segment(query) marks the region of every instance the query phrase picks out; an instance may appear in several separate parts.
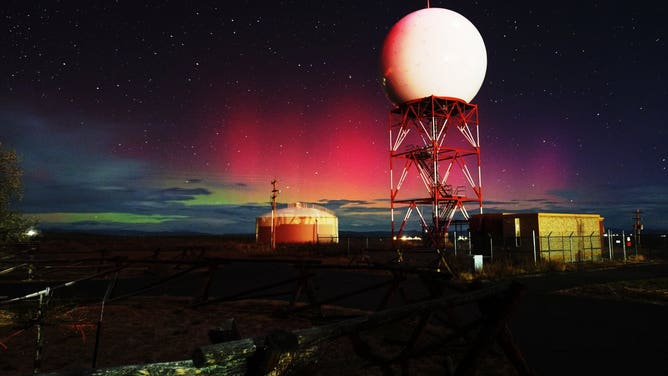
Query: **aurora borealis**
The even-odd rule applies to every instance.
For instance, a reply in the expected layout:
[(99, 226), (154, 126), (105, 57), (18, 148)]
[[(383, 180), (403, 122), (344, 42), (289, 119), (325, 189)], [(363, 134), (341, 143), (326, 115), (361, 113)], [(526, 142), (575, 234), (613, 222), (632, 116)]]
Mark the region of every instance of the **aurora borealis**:
[[(0, 143), (17, 151), (23, 161), (25, 196), (20, 209), (39, 218), (42, 227), (87, 231), (114, 230), (253, 233), (255, 217), (269, 210), (270, 180), (279, 178), (279, 202), (314, 201), (337, 212), (341, 231), (389, 230), (388, 113), (391, 107), (378, 81), (378, 54), (389, 28), (403, 16), (424, 6), (424, 2), (341, 1), (329, 2), (285, 1), (151, 1), (120, 1), (114, 2), (56, 1), (12, 2), (3, 6), (0, 91)], [(485, 39), (489, 65), (481, 90), (473, 100), (479, 106), (485, 211), (549, 211), (603, 214), (606, 226), (630, 228), (633, 210), (641, 209), (647, 229), (667, 229), (668, 152), (665, 113), (667, 99), (665, 9), (640, 1), (622, 6), (605, 2), (457, 2), (431, 1), (431, 6), (451, 8), (471, 20)]]

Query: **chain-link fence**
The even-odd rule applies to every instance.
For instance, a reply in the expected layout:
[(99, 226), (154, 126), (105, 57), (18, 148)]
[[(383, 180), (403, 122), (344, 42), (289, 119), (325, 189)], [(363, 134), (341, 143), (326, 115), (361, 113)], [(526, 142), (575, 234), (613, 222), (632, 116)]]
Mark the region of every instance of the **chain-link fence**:
[(649, 259), (664, 259), (668, 258), (668, 234), (642, 234), (638, 236), (632, 232), (627, 232), (623, 231), (617, 232), (609, 231), (604, 234), (604, 251), (603, 258), (611, 260), (623, 260), (634, 259), (638, 260)]
[[(570, 234), (555, 234), (539, 235), (534, 232), (531, 236), (515, 237), (496, 237), (489, 234), (472, 234), (468, 232), (450, 232), (446, 245), (446, 250), (456, 256), (465, 255), (480, 254), (489, 259), (502, 258), (515, 260), (577, 262), (609, 260), (624, 260), (633, 257), (668, 257), (668, 239), (666, 235), (654, 234), (644, 235), (638, 241), (633, 233), (617, 232), (608, 231), (602, 235), (595, 233), (582, 235)], [(381, 235), (353, 235), (342, 235), (335, 239), (329, 237), (320, 239), (318, 245), (323, 251), (339, 254), (354, 254), (365, 251), (387, 251), (396, 249), (431, 248), (429, 241), (417, 236), (407, 236), (393, 241), (392, 237)]]
[(534, 230), (530, 236), (514, 237), (496, 237), (489, 234), (470, 234), (468, 243), (472, 253), (480, 254), (492, 261), (500, 259), (521, 262), (569, 262), (600, 261), (603, 253), (602, 238), (599, 234), (577, 235), (573, 234), (561, 235), (555, 235), (551, 233), (546, 235), (538, 235)]
[(657, 258), (668, 258), (668, 236), (664, 234), (649, 234), (638, 237), (635, 233), (617, 232), (609, 231), (603, 234), (595, 233), (579, 235), (574, 233), (566, 234), (540, 234), (532, 230), (531, 236), (513, 237), (501, 237), (488, 234), (468, 234), (468, 241), (462, 243), (462, 236), (454, 237), (455, 241), (453, 248), (465, 249), (468, 247), (470, 254), (480, 254), (490, 261), (497, 259), (537, 263), (542, 262), (562, 262), (566, 263), (612, 261), (627, 261), (631, 259), (639, 260)]

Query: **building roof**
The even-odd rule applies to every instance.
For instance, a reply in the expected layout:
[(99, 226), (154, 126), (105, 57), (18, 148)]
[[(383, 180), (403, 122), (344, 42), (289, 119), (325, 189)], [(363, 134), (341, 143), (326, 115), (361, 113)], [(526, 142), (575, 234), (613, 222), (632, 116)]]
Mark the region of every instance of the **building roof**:
[(512, 212), (492, 213), (476, 214), (472, 214), (471, 217), (476, 216), (524, 216), (528, 215), (547, 216), (552, 216), (575, 217), (601, 217), (600, 214), (592, 213), (567, 213), (545, 212), (539, 212), (534, 211), (530, 212)]

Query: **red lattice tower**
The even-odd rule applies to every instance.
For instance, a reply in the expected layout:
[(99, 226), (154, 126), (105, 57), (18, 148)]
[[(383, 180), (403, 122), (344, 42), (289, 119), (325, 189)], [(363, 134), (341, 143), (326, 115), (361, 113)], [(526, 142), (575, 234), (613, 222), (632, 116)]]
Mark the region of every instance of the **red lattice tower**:
[[(401, 237), (411, 217), (417, 217), (424, 233), (436, 249), (444, 247), (449, 227), (456, 213), (461, 213), (465, 220), (469, 218), (467, 206), (476, 207), (482, 215), (482, 198), (478, 117), (477, 105), (455, 98), (431, 96), (405, 102), (395, 107), (390, 113), (390, 173), (391, 221), (392, 235), (394, 239)], [(400, 226), (395, 225), (397, 214), (404, 212)]]

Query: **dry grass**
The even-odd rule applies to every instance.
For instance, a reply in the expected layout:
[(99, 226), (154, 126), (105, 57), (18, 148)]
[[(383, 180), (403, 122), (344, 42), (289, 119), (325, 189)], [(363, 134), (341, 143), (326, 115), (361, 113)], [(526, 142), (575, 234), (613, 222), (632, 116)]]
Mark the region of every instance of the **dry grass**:
[(536, 264), (531, 261), (515, 261), (505, 258), (497, 258), (492, 262), (485, 258), (482, 272), (474, 272), (470, 258), (460, 257), (452, 261), (458, 273), (457, 278), (464, 281), (481, 280), (502, 280), (524, 275), (538, 275), (554, 273), (571, 272), (583, 270), (594, 270), (603, 268), (614, 267), (637, 263), (658, 262), (662, 262), (659, 260), (649, 260), (644, 255), (628, 256), (626, 261), (620, 260), (615, 260), (611, 261), (606, 259), (594, 262), (565, 262), (562, 260), (546, 260), (540, 261)]
[(628, 262), (643, 262), (647, 261), (647, 259), (644, 255), (640, 254), (636, 255), (631, 255), (627, 257)]
[(624, 301), (630, 301), (642, 303), (661, 305), (668, 305), (668, 278), (654, 278), (652, 279), (647, 279), (613, 282), (587, 285), (558, 291), (555, 293), (563, 295), (582, 296), (601, 299)]

